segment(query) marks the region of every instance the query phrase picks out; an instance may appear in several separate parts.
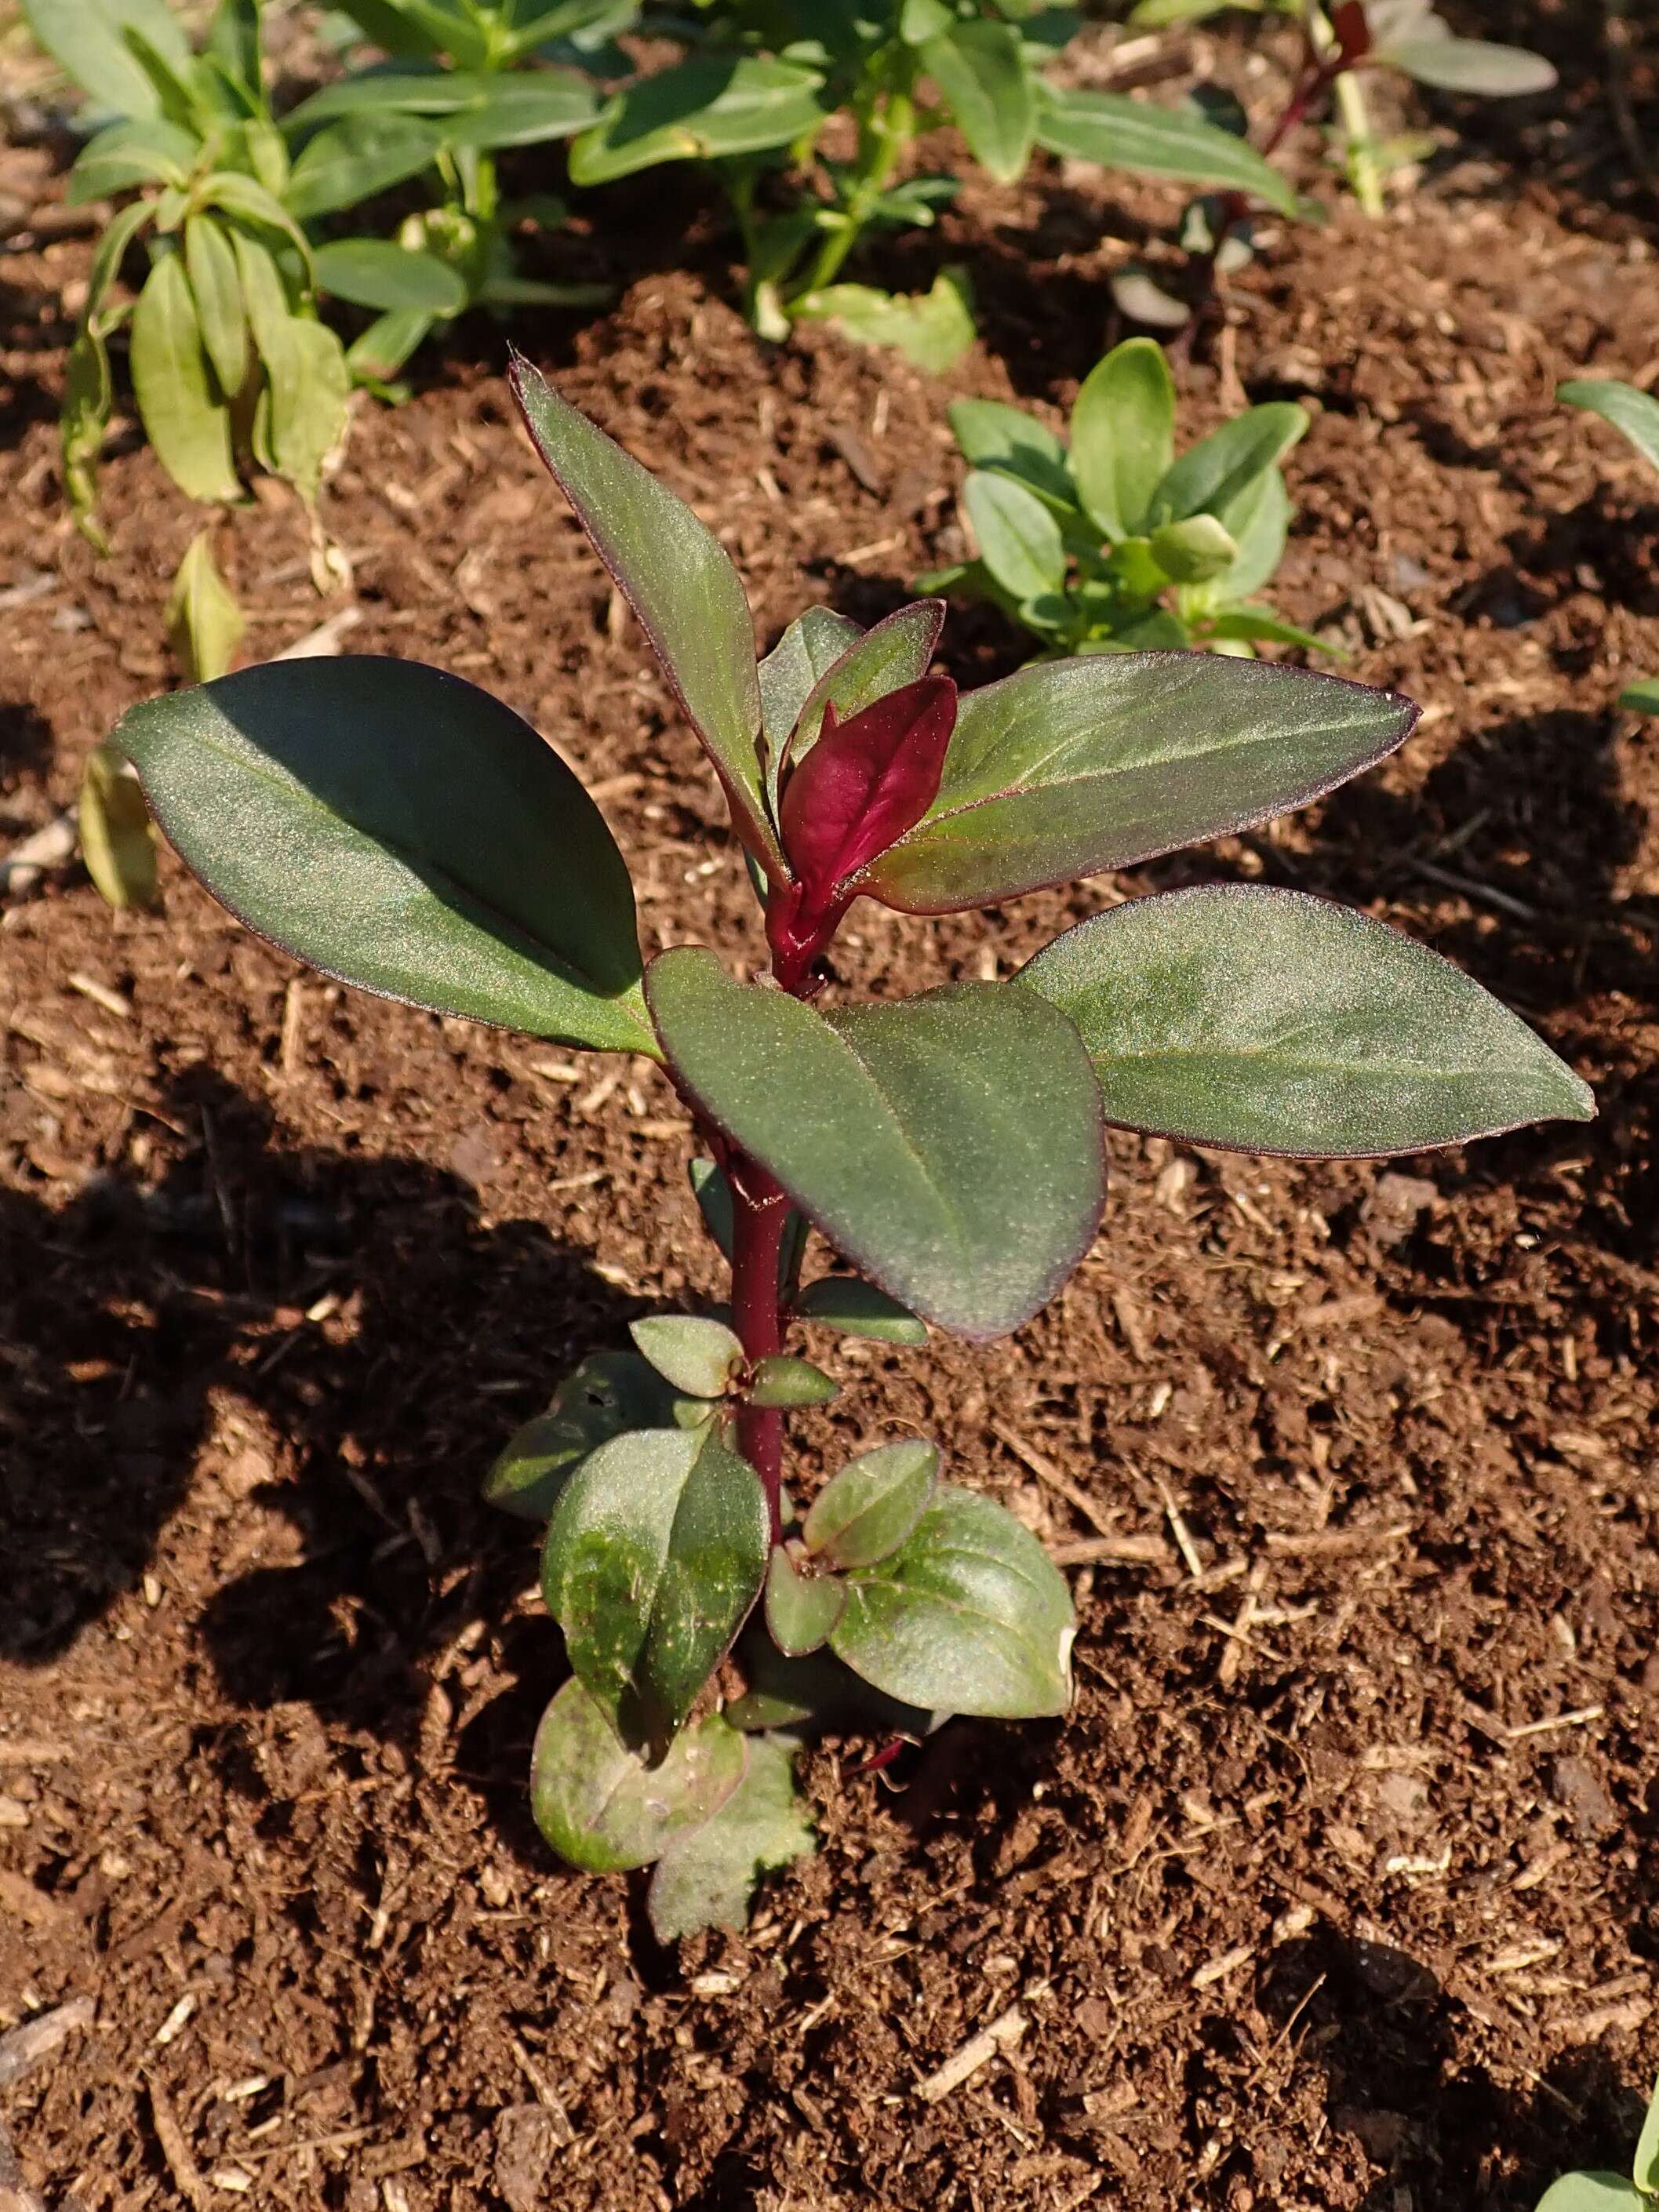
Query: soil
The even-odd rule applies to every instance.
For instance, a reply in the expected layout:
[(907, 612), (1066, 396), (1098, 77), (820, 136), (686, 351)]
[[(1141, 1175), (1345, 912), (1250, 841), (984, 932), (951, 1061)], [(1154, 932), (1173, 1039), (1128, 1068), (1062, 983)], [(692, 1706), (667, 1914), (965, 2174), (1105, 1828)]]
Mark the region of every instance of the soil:
[[(771, 1888), (749, 1933), (657, 1948), (634, 1880), (562, 1871), (527, 1818), (526, 1752), (562, 1658), (535, 1592), (534, 1534), (480, 1505), (477, 1482), (506, 1433), (633, 1316), (717, 1287), (685, 1186), (683, 1112), (648, 1065), (588, 1061), (328, 986), (244, 933), (169, 863), (161, 915), (112, 917), (74, 870), (6, 904), (0, 950), (0, 2027), (83, 1997), (92, 2017), (0, 2097), (26, 2179), (53, 2204), (724, 2212), (1117, 2205), (1396, 2212), (1528, 2205), (1556, 2172), (1624, 2162), (1659, 2057), (1659, 1497), (1653, 1470), (1659, 1383), (1659, 728), (1615, 710), (1620, 681), (1659, 665), (1659, 493), (1621, 444), (1551, 402), (1562, 374), (1654, 372), (1654, 200), (1631, 175), (1579, 10), (1504, 11), (1565, 68), (1561, 100), (1468, 114), (1383, 226), (1334, 201), (1328, 227), (1269, 234), (1217, 355), (1182, 370), (1189, 434), (1249, 398), (1294, 397), (1314, 418), (1290, 471), (1300, 515), (1275, 604), (1348, 645), (1347, 672), (1425, 702), (1421, 731), (1384, 770), (1274, 830), (1000, 912), (931, 925), (858, 909), (847, 984), (878, 993), (1008, 971), (1064, 923), (1126, 893), (1217, 875), (1292, 883), (1350, 899), (1439, 947), (1527, 1015), (1597, 1087), (1601, 1119), (1407, 1162), (1307, 1167), (1117, 1139), (1106, 1230), (1062, 1297), (1009, 1343), (845, 1354), (843, 1401), (805, 1426), (807, 1462), (915, 1424), (1047, 1539), (1109, 1554), (1077, 1571), (1079, 1699), (1065, 1723), (1015, 1730), (960, 1723), (885, 1775), (836, 1744), (810, 1760), (823, 1850)], [(1018, 396), (1056, 420), (1107, 333), (1106, 273), (1171, 216), (1174, 193), (1048, 164), (1017, 191), (972, 187), (941, 228), (873, 264), (890, 282), (973, 265), (983, 342), (943, 380), (814, 331), (772, 353), (744, 329), (712, 202), (676, 267), (686, 176), (647, 179), (544, 251), (556, 273), (615, 283), (613, 312), (519, 319), (515, 340), (700, 508), (738, 560), (768, 641), (806, 597), (873, 619), (954, 548), (952, 396)], [(316, 599), (300, 510), (269, 495), (220, 536), (264, 656), (352, 607), (349, 648), (429, 658), (491, 687), (533, 719), (597, 791), (639, 877), (644, 936), (760, 957), (740, 864), (696, 745), (505, 407), (501, 334), (485, 326), (422, 369), (406, 406), (362, 409), (324, 515), (352, 571), (349, 599)], [(0, 850), (71, 804), (82, 758), (128, 705), (170, 680), (160, 624), (168, 575), (198, 522), (129, 434), (106, 471), (112, 557), (97, 560), (63, 520), (52, 421), (85, 240), (22, 240), (3, 264)], [(1018, 643), (983, 610), (952, 612), (945, 656), (964, 681), (1015, 665)], [(937, 2104), (917, 2084), (1011, 2007), (1024, 2031)], [(53, 194), (47, 151), (7, 152), (7, 189)], [(1652, 145), (1659, 71), (1636, 56), (1625, 89)]]

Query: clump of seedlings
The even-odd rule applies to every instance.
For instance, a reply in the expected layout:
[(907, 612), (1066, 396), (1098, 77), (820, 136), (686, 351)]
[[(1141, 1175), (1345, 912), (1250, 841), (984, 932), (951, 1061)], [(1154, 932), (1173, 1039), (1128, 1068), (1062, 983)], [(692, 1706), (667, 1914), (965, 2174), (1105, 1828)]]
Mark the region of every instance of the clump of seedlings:
[(804, 1733), (848, 1728), (915, 1738), (951, 1713), (1025, 1720), (1066, 1711), (1075, 1621), (1066, 1584), (1033, 1534), (924, 1437), (871, 1438), (808, 1499), (786, 1488), (790, 1417), (833, 1399), (838, 1336), (921, 1346), (929, 1324), (981, 1341), (1016, 1330), (1066, 1282), (1100, 1227), (1108, 1124), (1201, 1144), (1320, 1158), (1407, 1152), (1593, 1108), (1588, 1088), (1524, 1025), (1449, 963), (1360, 912), (1282, 890), (1221, 882), (1135, 899), (1083, 921), (1006, 981), (956, 981), (884, 1003), (860, 1000), (837, 967), (836, 932), (859, 898), (917, 916), (978, 908), (1206, 840), (1312, 800), (1392, 752), (1416, 719), (1407, 699), (1318, 674), (1210, 654), (1152, 653), (1043, 662), (967, 695), (933, 665), (944, 608), (923, 599), (866, 630), (821, 606), (803, 611), (757, 665), (751, 614), (734, 566), (704, 524), (522, 361), (511, 380), (532, 438), (635, 614), (719, 778), (757, 896), (769, 974), (738, 981), (730, 945), (641, 952), (629, 869), (599, 811), (554, 748), (499, 701), (436, 668), (374, 657), (267, 664), (134, 708), (117, 732), (167, 836), (212, 892), (253, 929), (327, 972), (414, 1005), (659, 1066), (686, 1106), (699, 1141), (691, 1179), (731, 1279), (724, 1307), (639, 1320), (632, 1347), (589, 1359), (500, 1458), (490, 1495), (546, 1524), (542, 1584), (572, 1669), (538, 1730), (531, 1788), (542, 1832), (574, 1866), (603, 1872), (653, 1865), (649, 1912), (661, 1937), (744, 1920), (757, 1878), (812, 1847), (793, 1769)]

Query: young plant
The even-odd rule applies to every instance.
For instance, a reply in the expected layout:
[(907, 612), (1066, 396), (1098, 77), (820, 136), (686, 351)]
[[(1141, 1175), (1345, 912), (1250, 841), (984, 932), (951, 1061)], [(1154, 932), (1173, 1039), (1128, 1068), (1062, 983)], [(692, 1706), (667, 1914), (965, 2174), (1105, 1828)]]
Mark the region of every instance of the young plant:
[(526, 305), (592, 306), (607, 296), (605, 287), (547, 283), (520, 273), (514, 235), (526, 222), (554, 229), (568, 217), (564, 201), (547, 192), (510, 200), (501, 194), (495, 155), (568, 137), (593, 122), (599, 106), (586, 72), (566, 60), (535, 67), (549, 52), (583, 58), (577, 40), (629, 21), (636, 10), (611, 0), (344, 0), (341, 10), (392, 63), (371, 65), (324, 88), (289, 114), (283, 127), (290, 144), (302, 149), (345, 132), (359, 146), (426, 143), (422, 169), (437, 185), (435, 205), (405, 219), (393, 240), (342, 239), (318, 248), (319, 279), (335, 295), (379, 313), (347, 354), (355, 375), (377, 388), (386, 386), (434, 329), (477, 307), (503, 314)]
[(1207, 1144), (1320, 1158), (1413, 1152), (1593, 1107), (1587, 1087), (1510, 1013), (1445, 961), (1359, 912), (1276, 888), (1218, 884), (1141, 898), (1085, 920), (1006, 981), (950, 981), (906, 1000), (860, 1002), (833, 969), (837, 927), (859, 897), (918, 915), (978, 908), (1233, 830), (1328, 792), (1401, 744), (1417, 711), (1401, 696), (1295, 670), (1207, 655), (1157, 654), (1043, 663), (968, 696), (933, 666), (944, 607), (922, 600), (866, 630), (819, 606), (800, 614), (759, 665), (744, 586), (710, 530), (522, 361), (511, 381), (533, 441), (635, 614), (717, 775), (760, 898), (770, 976), (741, 983), (713, 950), (687, 944), (642, 958), (628, 869), (597, 808), (553, 749), (499, 701), (437, 669), (374, 657), (270, 664), (133, 708), (117, 733), (169, 839), (216, 896), (265, 938), (365, 989), (574, 1046), (654, 1061), (685, 1103), (700, 1147), (692, 1183), (731, 1282), (726, 1306), (636, 1321), (632, 1350), (589, 1358), (504, 1453), (489, 1494), (546, 1525), (542, 1584), (573, 1668), (537, 1733), (532, 1790), (543, 1832), (574, 1866), (607, 1871), (655, 1863), (649, 1910), (663, 1937), (743, 1917), (757, 1875), (811, 1848), (791, 1766), (803, 1730), (872, 1725), (912, 1737), (951, 1712), (1014, 1719), (1066, 1711), (1074, 1620), (1066, 1585), (1031, 1533), (988, 1497), (941, 1476), (939, 1449), (913, 1436), (863, 1448), (799, 1510), (785, 1486), (787, 1419), (836, 1395), (820, 1348), (839, 1335), (919, 1346), (930, 1323), (980, 1341), (1017, 1329), (1059, 1290), (1093, 1242), (1103, 1214), (1107, 1124)]
[[(1192, 181), (1249, 189), (1285, 208), (1291, 200), (1279, 178), (1247, 147), (1197, 118), (1119, 97), (1058, 91), (1041, 72), (1076, 26), (1070, 10), (1042, 9), (1029, 0), (709, 0), (683, 28), (684, 58), (623, 87), (571, 149), (571, 179), (588, 186), (690, 156), (713, 162), (735, 210), (748, 266), (747, 312), (763, 336), (781, 339), (795, 319), (834, 320), (860, 343), (895, 345), (926, 369), (945, 368), (972, 338), (971, 304), (960, 271), (945, 271), (927, 296), (906, 299), (842, 278), (843, 266), (872, 230), (930, 227), (961, 187), (950, 175), (909, 173), (915, 139), (942, 123), (954, 124), (974, 158), (1000, 183), (1017, 181), (1038, 146)], [(828, 124), (842, 114), (856, 127), (852, 159), (832, 159), (819, 145)]]
[(1652, 2212), (1659, 2201), (1659, 2085), (1656, 2085), (1637, 2146), (1630, 2179), (1611, 2171), (1574, 2172), (1554, 2182), (1540, 2201), (1536, 2212)]
[[(1561, 384), (1556, 397), (1564, 403), (1595, 413), (1620, 430), (1644, 460), (1659, 472), (1659, 401), (1650, 394), (1616, 379), (1584, 379)], [(1659, 676), (1631, 684), (1621, 695), (1620, 706), (1642, 714), (1659, 714)]]
[(1252, 596), (1270, 580), (1282, 556), (1291, 511), (1279, 462), (1309, 425), (1304, 410), (1287, 402), (1253, 407), (1175, 458), (1175, 386), (1163, 352), (1150, 338), (1126, 340), (1097, 363), (1078, 392), (1067, 443), (1024, 411), (1001, 403), (969, 398), (953, 404), (949, 418), (969, 467), (961, 504), (979, 551), (972, 561), (920, 579), (916, 588), (990, 600), (1032, 632), (1051, 656), (1198, 647), (1247, 657), (1263, 641), (1328, 652), (1322, 640), (1281, 621)]

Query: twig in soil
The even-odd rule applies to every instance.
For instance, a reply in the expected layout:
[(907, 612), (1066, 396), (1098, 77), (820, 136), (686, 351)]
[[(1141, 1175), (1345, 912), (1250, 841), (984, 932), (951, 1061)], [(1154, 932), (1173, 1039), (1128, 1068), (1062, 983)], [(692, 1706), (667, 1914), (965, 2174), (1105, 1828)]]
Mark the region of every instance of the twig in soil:
[(576, 2132), (562, 2099), (535, 2063), (521, 2041), (515, 2038), (512, 2045), (514, 2055), (542, 2107), (549, 2113), (562, 2146), (568, 2148), (576, 2141)]
[(9, 2087), (54, 2052), (71, 2034), (90, 2026), (95, 2010), (91, 1998), (79, 1998), (37, 2014), (0, 2036), (0, 2088)]
[(213, 2202), (212, 2191), (197, 2164), (167, 2093), (154, 2076), (145, 2076), (154, 2130), (167, 2165), (180, 2192), (195, 2212), (208, 2212)]
[(1605, 1710), (1601, 1705), (1596, 1705), (1531, 1723), (1511, 1727), (1507, 1731), (1508, 1739), (1513, 1742), (1560, 1729), (1584, 1725), (1602, 1717)]
[(1540, 910), (1526, 902), (1479, 879), (1440, 867), (1427, 860), (1412, 857), (1407, 864), (1410, 872), (1441, 886), (1479, 900), (1522, 921), (1534, 924), (1541, 919)]
[(1164, 1499), (1166, 1516), (1190, 1577), (1194, 1580), (1201, 1579), (1204, 1572), (1203, 1562), (1179, 1508), (1167, 1486), (1160, 1480), (1158, 1486)]
[(1195, 1990), (1202, 1990), (1224, 1978), (1250, 1961), (1255, 1956), (1255, 1947), (1247, 1944), (1235, 1948), (1211, 1961), (1193, 1974), (1190, 1986)]
[(278, 661), (337, 656), (342, 652), (342, 641), (349, 631), (360, 624), (364, 618), (361, 607), (347, 606), (270, 658)]
[(1015, 2047), (1024, 2033), (1028, 2022), (1017, 2007), (1009, 2008), (968, 2041), (932, 2074), (917, 2085), (915, 2094), (921, 2100), (930, 2104), (938, 2102), (962, 2086), (998, 2054)]
[(1234, 1623), (1234, 1636), (1225, 1640), (1217, 1670), (1218, 1685), (1224, 1689), (1231, 1686), (1239, 1671), (1245, 1639), (1259, 1613), (1257, 1601), (1264, 1588), (1267, 1573), (1267, 1563), (1260, 1559), (1251, 1567), (1247, 1591)]
[(988, 1425), (997, 1438), (1044, 1483), (1059, 1493), (1102, 1537), (1112, 1535), (1112, 1520), (1079, 1487), (1070, 1480), (1049, 1459), (1004, 1424), (994, 1419)]
[(1079, 1566), (1109, 1562), (1158, 1566), (1171, 1565), (1171, 1551), (1160, 1537), (1144, 1535), (1120, 1535), (1082, 1539), (1051, 1547), (1050, 1555), (1060, 1566)]
[(95, 979), (78, 971), (69, 973), (66, 980), (70, 988), (92, 1000), (104, 1010), (118, 1018), (130, 1021), (134, 1018), (134, 1009), (130, 1000)]

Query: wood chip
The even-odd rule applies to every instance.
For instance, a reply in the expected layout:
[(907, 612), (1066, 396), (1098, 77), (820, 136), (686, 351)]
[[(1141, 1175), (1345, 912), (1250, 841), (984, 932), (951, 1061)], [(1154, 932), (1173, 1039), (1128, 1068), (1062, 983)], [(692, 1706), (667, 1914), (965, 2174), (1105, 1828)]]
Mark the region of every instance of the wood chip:
[(152, 2120), (159, 2147), (179, 2192), (196, 2212), (208, 2212), (213, 2202), (212, 2191), (195, 2160), (167, 2092), (153, 2076), (145, 2077)]
[(1043, 1482), (1067, 1501), (1103, 1537), (1112, 1535), (1112, 1519), (1042, 1453), (1003, 1423), (993, 1419), (988, 1425), (997, 1438)]
[(348, 605), (271, 658), (275, 661), (283, 661), (339, 655), (343, 649), (343, 639), (364, 619), (362, 608)]
[(135, 1017), (131, 1002), (112, 988), (80, 971), (69, 973), (66, 980), (70, 987), (117, 1018), (129, 1022)]
[(915, 2094), (922, 2102), (933, 2104), (952, 2094), (1000, 2053), (1013, 2049), (1024, 2036), (1028, 2022), (1017, 2007), (1007, 2009), (964, 2044), (937, 2069), (917, 2085)]
[(1164, 1566), (1174, 1564), (1172, 1548), (1158, 1536), (1127, 1534), (1083, 1539), (1052, 1547), (1049, 1556), (1060, 1566), (1079, 1566), (1107, 1562)]
[(27, 2185), (4, 2129), (0, 2126), (0, 2212), (50, 2212), (46, 2202)]
[(1532, 1723), (1510, 1728), (1507, 1731), (1509, 1741), (1515, 1741), (1561, 1729), (1584, 1725), (1603, 1717), (1605, 1707), (1596, 1705)]
[(1254, 1946), (1243, 1945), (1226, 1952), (1198, 1970), (1192, 1977), (1191, 1986), (1195, 1990), (1208, 1987), (1223, 1979), (1249, 1962), (1255, 1955)]
[(73, 2033), (90, 2027), (94, 2009), (92, 1999), (80, 1997), (31, 2017), (0, 2036), (0, 2088), (7, 2087), (50, 2056)]

